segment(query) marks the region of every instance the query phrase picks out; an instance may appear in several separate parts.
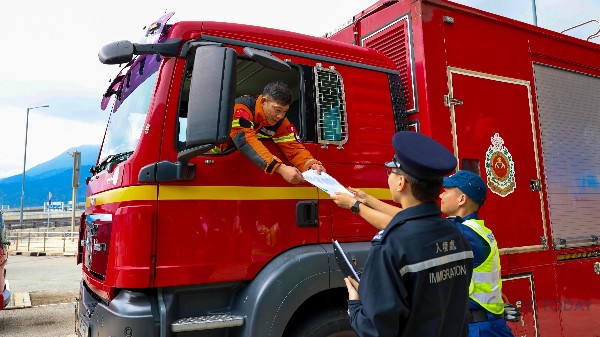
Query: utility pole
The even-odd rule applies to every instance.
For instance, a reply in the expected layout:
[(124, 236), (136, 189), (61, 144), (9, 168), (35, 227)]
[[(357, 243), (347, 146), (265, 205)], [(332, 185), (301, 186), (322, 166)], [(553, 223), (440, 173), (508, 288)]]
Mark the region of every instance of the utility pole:
[(22, 185), (21, 195), (20, 218), (20, 228), (23, 229), (23, 214), (24, 210), (25, 190), (25, 177), (26, 169), (27, 147), (27, 142), (28, 128), (29, 114), (30, 110), (49, 107), (49, 105), (41, 105), (43, 106), (29, 107), (27, 108), (26, 119), (25, 137), (24, 154), (23, 164)]
[(80, 185), (81, 157), (81, 153), (75, 149), (74, 153), (69, 153), (73, 158), (73, 163), (72, 186), (72, 203), (71, 226), (71, 240), (73, 240), (73, 235), (75, 224), (75, 219), (77, 202), (76, 201), (77, 193), (77, 189)]
[(532, 4), (533, 20), (533, 25), (538, 26), (537, 17), (537, 11), (536, 4), (536, 0), (532, 0)]

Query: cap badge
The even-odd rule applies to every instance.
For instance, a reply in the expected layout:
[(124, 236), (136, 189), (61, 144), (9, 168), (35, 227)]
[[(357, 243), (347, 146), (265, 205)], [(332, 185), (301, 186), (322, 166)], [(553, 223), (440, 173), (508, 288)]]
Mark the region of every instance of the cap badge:
[(504, 197), (513, 192), (516, 187), (514, 163), (512, 159), (512, 156), (508, 150), (504, 145), (504, 141), (497, 132), (491, 139), (492, 144), (488, 149), (486, 153), (485, 163), (487, 178), (487, 185), (491, 191), (503, 197)]

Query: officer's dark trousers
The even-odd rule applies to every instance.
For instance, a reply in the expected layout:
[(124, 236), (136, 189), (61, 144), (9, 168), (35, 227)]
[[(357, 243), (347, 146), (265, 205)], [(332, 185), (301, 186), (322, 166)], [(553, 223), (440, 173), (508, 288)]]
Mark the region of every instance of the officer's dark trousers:
[(493, 316), (488, 312), (488, 318), (493, 320), (474, 323), (469, 323), (469, 337), (514, 337), (512, 332), (506, 323), (504, 319), (493, 319)]

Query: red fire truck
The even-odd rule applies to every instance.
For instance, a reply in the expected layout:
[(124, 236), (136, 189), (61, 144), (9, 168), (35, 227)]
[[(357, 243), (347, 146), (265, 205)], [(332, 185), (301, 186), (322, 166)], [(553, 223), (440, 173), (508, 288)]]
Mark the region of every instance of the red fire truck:
[[(98, 55), (105, 64), (126, 64), (107, 90), (101, 106), (107, 107), (111, 97), (115, 97), (97, 164), (88, 180), (86, 210), (81, 220), (79, 261), (82, 265), (83, 277), (77, 311), (80, 336), (332, 336), (340, 330), (352, 334), (347, 315), (347, 292), (333, 254), (332, 239), (337, 239), (361, 268), (376, 230), (351, 213), (336, 206), (327, 195), (309, 184), (291, 185), (277, 175), (264, 174), (238, 150), (217, 154), (209, 150), (229, 137), (235, 96), (259, 94), (267, 83), (277, 80), (287, 83), (295, 96), (288, 115), (305, 147), (342, 183), (360, 187), (385, 200), (390, 200), (383, 163), (393, 155), (389, 144), (394, 133), (405, 125), (400, 78), (393, 62), (382, 54), (366, 48), (278, 30), (217, 22), (181, 22), (171, 25), (169, 13), (148, 27), (146, 43), (135, 45), (124, 40), (104, 47)], [(272, 141), (264, 144), (280, 158), (286, 158)]]
[[(79, 336), (354, 336), (346, 312), (347, 292), (333, 254), (332, 239), (338, 240), (359, 268), (364, 265), (375, 229), (350, 212), (335, 206), (326, 194), (307, 184), (289, 185), (281, 177), (264, 174), (238, 151), (212, 153), (213, 145), (226, 141), (229, 133), (235, 96), (259, 94), (265, 84), (275, 80), (285, 81), (295, 94), (289, 115), (303, 144), (342, 184), (360, 188), (381, 199), (391, 201), (382, 164), (392, 156), (390, 139), (397, 130), (409, 129), (430, 135), (454, 151), (461, 167), (480, 172), (491, 192), (481, 215), (492, 228), (501, 247), (505, 300), (521, 306), (522, 320), (510, 325), (516, 336), (595, 336), (599, 330), (600, 293), (594, 287), (600, 271), (596, 210), (599, 204), (597, 138), (600, 49), (592, 44), (445, 1), (380, 1), (354, 18), (352, 24), (322, 39), (268, 28), (213, 22), (169, 22), (171, 12), (148, 27), (145, 43), (116, 42), (103, 48), (98, 56), (106, 64), (126, 64), (104, 94), (103, 109), (115, 97), (99, 158), (88, 181), (86, 210), (81, 219), (79, 260), (82, 264), (83, 276), (77, 311)], [(284, 158), (274, 143), (264, 142), (270, 150)]]

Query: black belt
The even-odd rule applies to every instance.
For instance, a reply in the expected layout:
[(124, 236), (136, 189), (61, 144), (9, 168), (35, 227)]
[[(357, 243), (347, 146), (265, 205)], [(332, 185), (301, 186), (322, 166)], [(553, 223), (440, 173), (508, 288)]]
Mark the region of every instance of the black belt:
[[(488, 311), (487, 311), (483, 309), (469, 309), (469, 323), (476, 323), (481, 322), (488, 321)], [(501, 314), (492, 314), (494, 320), (497, 319), (503, 319), (505, 315)]]

